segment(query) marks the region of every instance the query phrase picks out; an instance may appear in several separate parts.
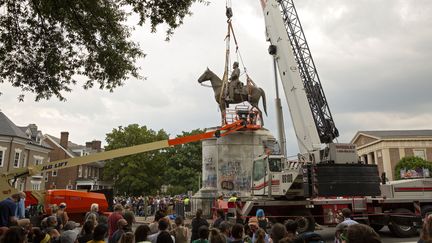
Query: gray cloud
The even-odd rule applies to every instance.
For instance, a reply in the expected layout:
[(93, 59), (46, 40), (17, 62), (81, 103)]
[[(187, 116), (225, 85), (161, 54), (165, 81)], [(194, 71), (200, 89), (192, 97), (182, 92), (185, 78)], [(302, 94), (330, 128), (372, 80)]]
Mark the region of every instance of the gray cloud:
[[(429, 128), (432, 121), (430, 92), (432, 85), (430, 81), (432, 61), (432, 16), (432, 2), (427, 0), (406, 1), (400, 0), (361, 0), (357, 1), (335, 0), (304, 0), (295, 2), (328, 100), (341, 136), (340, 141), (348, 142), (357, 130), (388, 129), (408, 129)], [(148, 26), (136, 28), (133, 38), (139, 42), (147, 56), (138, 62), (145, 80), (129, 80), (125, 85), (110, 93), (93, 89), (84, 92), (80, 86), (75, 87), (73, 93), (67, 95), (67, 103), (54, 100), (34, 103), (29, 95), (24, 103), (18, 103), (16, 99), (19, 92), (5, 84), (1, 85), (0, 107), (18, 126), (36, 122), (44, 133), (59, 135), (60, 131), (70, 131), (70, 140), (79, 143), (94, 139), (104, 140), (105, 134), (117, 126), (135, 123), (147, 126), (155, 130), (163, 128), (173, 136), (188, 130), (215, 126), (220, 124), (220, 115), (211, 89), (199, 85), (196, 80), (208, 66), (219, 75), (223, 73), (226, 28), (225, 1), (212, 1), (211, 6), (195, 5), (192, 10), (194, 14), (185, 20), (185, 24), (178, 29), (170, 42), (165, 42), (164, 27), (160, 28), (156, 34), (150, 34)], [(275, 96), (274, 89), (272, 58), (268, 55), (264, 32), (264, 22), (259, 1), (239, 0), (233, 2), (234, 17), (233, 22), (244, 63), (249, 74), (257, 84), (266, 90), (269, 115), (265, 125), (276, 134), (276, 126), (273, 101)], [(288, 111), (284, 102), (288, 150), (291, 155), (297, 153), (297, 146)], [(238, 59), (233, 52), (232, 61)]]

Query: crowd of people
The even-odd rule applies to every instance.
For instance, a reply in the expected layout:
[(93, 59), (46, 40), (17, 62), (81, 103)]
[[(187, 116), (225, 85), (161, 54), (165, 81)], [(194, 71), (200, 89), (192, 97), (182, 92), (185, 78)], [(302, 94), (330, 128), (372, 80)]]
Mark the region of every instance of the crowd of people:
[[(262, 209), (257, 210), (255, 216), (250, 218), (227, 220), (225, 210), (217, 209), (217, 218), (210, 223), (203, 217), (201, 209), (197, 209), (195, 215), (190, 224), (190, 228), (185, 226), (184, 218), (178, 215), (173, 222), (164, 210), (157, 209), (154, 214), (154, 221), (148, 224), (135, 224), (135, 212), (136, 206), (131, 200), (124, 203), (122, 199), (117, 198), (117, 203), (114, 208), (114, 212), (107, 217), (99, 212), (98, 204), (92, 204), (84, 219), (83, 226), (69, 219), (66, 204), (54, 205), (51, 209), (49, 215), (38, 214), (30, 219), (19, 217), (20, 205), (25, 194), (20, 193), (0, 202), (0, 243), (25, 243), (29, 242), (38, 243), (308, 243), (324, 243), (323, 238), (315, 232), (304, 232), (299, 235), (297, 222), (290, 219), (283, 224), (279, 223), (269, 223)], [(381, 243), (380, 237), (370, 226), (356, 222), (351, 217), (351, 211), (347, 208), (342, 210), (343, 220), (336, 227), (334, 243)], [(432, 215), (428, 215), (425, 219), (419, 243), (432, 243)]]
[(135, 215), (145, 217), (155, 214), (158, 210), (167, 212), (171, 213), (175, 212), (177, 205), (182, 204), (187, 212), (190, 207), (190, 201), (189, 196), (185, 195), (177, 195), (175, 196), (145, 196), (133, 197), (119, 196), (114, 198), (114, 204), (120, 204), (125, 207), (129, 207), (130, 209)]

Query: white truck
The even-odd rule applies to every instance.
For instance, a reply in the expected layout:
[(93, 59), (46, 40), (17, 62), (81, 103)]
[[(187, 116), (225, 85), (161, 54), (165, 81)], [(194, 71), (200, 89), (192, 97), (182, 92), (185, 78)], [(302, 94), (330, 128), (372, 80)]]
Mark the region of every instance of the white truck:
[(370, 165), (359, 162), (355, 145), (333, 142), (339, 135), (326, 100), (316, 68), (303, 31), (293, 0), (260, 0), (264, 13), (267, 39), (270, 43), (269, 52), (274, 58), (285, 94), (299, 147), (300, 152), (298, 161), (289, 161), (282, 155), (265, 154), (254, 161), (252, 176), (252, 196), (243, 207), (243, 215), (254, 215), (257, 209), (262, 208), (273, 219), (281, 221), (291, 217), (296, 219), (300, 226), (300, 231), (312, 231), (316, 223), (327, 225), (337, 224), (339, 211), (346, 207), (351, 208), (357, 220), (370, 224), (374, 229), (378, 230), (387, 225), (394, 234), (400, 237), (409, 237), (417, 232), (415, 227), (421, 223), (421, 217), (432, 212), (432, 179), (404, 180), (386, 183), (380, 179), (376, 165)]

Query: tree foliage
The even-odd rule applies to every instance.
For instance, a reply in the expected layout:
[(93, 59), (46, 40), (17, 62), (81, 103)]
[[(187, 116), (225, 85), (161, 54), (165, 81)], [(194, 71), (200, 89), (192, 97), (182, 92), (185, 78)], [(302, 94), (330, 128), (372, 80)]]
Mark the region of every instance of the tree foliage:
[[(160, 190), (162, 185), (169, 185), (167, 193), (172, 194), (178, 194), (185, 193), (189, 190), (197, 191), (199, 175), (201, 171), (201, 142), (195, 142), (164, 149), (118, 158), (107, 161), (104, 171), (104, 175), (106, 179), (113, 180), (116, 191), (120, 194), (124, 193), (131, 195), (154, 194)], [(126, 127), (120, 127), (107, 134), (106, 140), (108, 144), (105, 148), (107, 151), (119, 148), (168, 139), (168, 134), (163, 130), (156, 131), (149, 129), (145, 126), (141, 126), (133, 124)], [(197, 129), (190, 132), (184, 132), (179, 136), (184, 136), (202, 133), (202, 130)]]
[[(177, 194), (184, 193), (190, 190), (194, 191), (198, 190), (199, 178), (202, 168), (202, 149), (201, 141), (175, 146), (169, 149), (167, 155), (167, 169), (164, 178), (165, 183), (171, 186), (169, 189), (170, 194)], [(205, 132), (200, 129), (196, 129), (190, 132), (182, 132), (182, 134), (176, 137), (181, 137), (199, 134)]]
[[(104, 176), (106, 179), (113, 180), (115, 189), (122, 194), (125, 193), (129, 195), (141, 195), (144, 191), (153, 194), (161, 188), (163, 173), (166, 167), (165, 150), (153, 151), (117, 158), (107, 161), (104, 171)], [(119, 148), (121, 148), (168, 139), (168, 134), (163, 130), (156, 131), (149, 129), (145, 126), (141, 126), (133, 124), (126, 127), (119, 127), (106, 135), (106, 140), (108, 144), (105, 148), (107, 151)]]
[(397, 180), (401, 179), (401, 177), (400, 173), (401, 169), (407, 169), (428, 168), (432, 173), (432, 163), (425, 160), (419, 157), (413, 156), (408, 156), (410, 157), (405, 157), (400, 160), (396, 165), (395, 170), (395, 176)]
[[(110, 0), (98, 1), (76, 0), (63, 1), (53, 0), (32, 0), (12, 1), (0, 0), (0, 83), (9, 82), (15, 87), (19, 87), (24, 92), (30, 92), (36, 94), (36, 100), (48, 99), (55, 95), (59, 100), (64, 100), (63, 92), (71, 92), (71, 85), (77, 84), (77, 77), (82, 76), (86, 77), (84, 88), (91, 88), (96, 83), (100, 89), (106, 89), (111, 91), (122, 84), (130, 76), (139, 78), (138, 69), (135, 64), (136, 60), (144, 55), (138, 44), (129, 39), (132, 29), (125, 24), (131, 14), (138, 14), (140, 18), (138, 24), (143, 25), (147, 20), (154, 32), (159, 24), (166, 23), (168, 27), (167, 34), (168, 38), (178, 26), (182, 24), (185, 16), (190, 14), (189, 9), (194, 2), (203, 2), (203, 0), (162, 0), (158, 1), (146, 0)], [(18, 99), (23, 100), (23, 94)]]

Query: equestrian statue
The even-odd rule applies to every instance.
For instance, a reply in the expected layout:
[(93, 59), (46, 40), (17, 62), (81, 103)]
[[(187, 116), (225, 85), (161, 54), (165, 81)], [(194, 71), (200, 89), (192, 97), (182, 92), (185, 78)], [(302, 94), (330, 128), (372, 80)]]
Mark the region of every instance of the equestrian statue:
[(209, 80), (213, 89), (216, 101), (219, 105), (222, 115), (222, 119), (223, 123), (226, 123), (225, 115), (226, 113), (226, 108), (231, 104), (236, 104), (241, 103), (245, 101), (249, 102), (251, 106), (257, 109), (262, 120), (263, 120), (262, 111), (258, 108), (258, 104), (261, 97), (263, 98), (263, 106), (265, 114), (267, 115), (266, 104), (266, 100), (265, 93), (263, 89), (253, 85), (243, 85), (238, 79), (240, 75), (235, 72), (236, 68), (234, 63), (234, 69), (233, 73), (230, 78), (230, 82), (227, 87), (223, 87), (223, 81), (214, 73), (208, 68), (206, 70), (199, 78), (197, 82), (202, 83)]

